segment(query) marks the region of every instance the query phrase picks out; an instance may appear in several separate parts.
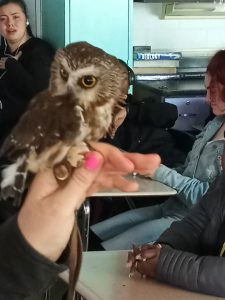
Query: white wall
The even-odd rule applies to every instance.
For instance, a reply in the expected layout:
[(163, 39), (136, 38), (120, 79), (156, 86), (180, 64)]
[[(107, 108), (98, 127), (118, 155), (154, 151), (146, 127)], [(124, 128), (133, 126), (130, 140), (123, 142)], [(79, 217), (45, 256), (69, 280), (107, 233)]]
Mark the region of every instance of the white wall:
[(151, 45), (153, 49), (159, 49), (178, 50), (183, 51), (196, 50), (203, 53), (207, 52), (211, 53), (219, 49), (225, 48), (225, 19), (179, 20), (160, 20), (162, 4), (158, 3), (134, 3), (134, 22), (133, 37), (134, 45)]

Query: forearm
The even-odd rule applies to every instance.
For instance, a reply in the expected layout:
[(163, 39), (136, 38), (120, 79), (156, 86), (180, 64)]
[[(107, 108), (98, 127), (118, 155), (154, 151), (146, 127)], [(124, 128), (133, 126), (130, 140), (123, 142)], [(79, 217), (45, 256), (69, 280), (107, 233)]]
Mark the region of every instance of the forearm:
[(24, 297), (31, 295), (37, 292), (45, 290), (55, 282), (59, 273), (65, 270), (65, 266), (56, 264), (57, 263), (52, 262), (41, 255), (30, 246), (23, 237), (17, 225), (17, 218), (13, 216), (13, 218), (4, 223), (0, 228), (0, 241), (1, 245), (0, 250), (0, 283), (1, 281), (0, 290), (0, 295), (7, 294), (8, 298), (13, 299), (24, 299)]
[(177, 190), (178, 194), (177, 196), (185, 205), (189, 207), (193, 205), (208, 191), (209, 187), (209, 183), (201, 181), (195, 178), (192, 178), (185, 176), (182, 175), (175, 170), (167, 167), (163, 165), (161, 165), (156, 171), (154, 175), (155, 176), (152, 176), (153, 179), (161, 182)]
[(156, 278), (161, 281), (189, 290), (218, 296), (225, 297), (225, 257), (207, 256), (198, 256), (198, 255), (173, 249), (167, 246), (163, 246), (161, 250), (157, 271)]
[(156, 243), (166, 244), (170, 245), (175, 249), (181, 250), (193, 253), (198, 254), (201, 247), (202, 238), (202, 234), (207, 227), (209, 226), (210, 222), (210, 218), (209, 213), (214, 209), (208, 204), (215, 203), (211, 201), (211, 197), (205, 196), (200, 200), (198, 204), (191, 209), (190, 210), (186, 217), (179, 221), (173, 222), (169, 228), (161, 234)]

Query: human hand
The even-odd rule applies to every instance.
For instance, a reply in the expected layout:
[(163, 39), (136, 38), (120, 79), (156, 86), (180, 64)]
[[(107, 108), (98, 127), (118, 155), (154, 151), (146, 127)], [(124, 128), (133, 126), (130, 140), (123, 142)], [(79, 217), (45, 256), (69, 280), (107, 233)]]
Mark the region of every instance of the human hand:
[(133, 250), (128, 252), (128, 256), (127, 265), (130, 269), (130, 272), (129, 277), (130, 277), (134, 276), (135, 272), (139, 272), (142, 276), (143, 277), (148, 277), (155, 278), (156, 276), (156, 272), (159, 258), (161, 249), (163, 247), (159, 244), (149, 245), (150, 244), (145, 244), (139, 247), (135, 246), (133, 246)]
[(9, 58), (7, 57), (2, 57), (0, 60), (0, 69), (5, 70), (5, 68), (6, 60)]
[(161, 159), (159, 155), (157, 154), (145, 154), (145, 155), (138, 153), (131, 153), (127, 152), (126, 151), (125, 156), (132, 161), (135, 166), (135, 168), (133, 172), (148, 177), (152, 178), (154, 174), (159, 167), (161, 162)]
[[(5, 70), (6, 68), (6, 62), (9, 57), (2, 57), (0, 60), (0, 69), (1, 69)], [(22, 51), (19, 51), (15, 56), (11, 56), (17, 60), (21, 57), (22, 53)]]
[[(86, 154), (84, 164), (73, 172), (72, 176), (68, 183), (63, 187), (59, 187), (51, 169), (41, 173), (36, 176), (30, 188), (27, 196), (18, 216), (18, 224), (21, 231), (25, 238), (31, 246), (43, 255), (54, 261), (58, 259), (68, 242), (73, 228), (75, 215), (74, 211), (78, 209), (86, 197), (101, 189), (110, 188), (118, 188), (125, 191), (134, 191), (138, 188), (137, 183), (124, 179), (122, 175), (132, 172), (134, 168), (139, 166), (139, 161), (136, 157), (132, 160), (125, 153), (110, 145), (102, 143), (93, 143), (92, 145), (98, 152), (92, 151)], [(155, 158), (149, 156), (145, 158), (149, 162)]]
[[(158, 154), (147, 154), (131, 153), (122, 151), (108, 144), (102, 143), (91, 143), (91, 147), (103, 155), (104, 159), (104, 167), (99, 175), (97, 179), (98, 185), (99, 190), (101, 183), (103, 184), (102, 189), (114, 187), (123, 191), (134, 191), (138, 188), (136, 183), (128, 180), (123, 177), (125, 174), (134, 172), (143, 175), (149, 172), (149, 168), (155, 169), (159, 167), (161, 160)], [(91, 193), (93, 188), (95, 186), (92, 186)]]
[(75, 210), (77, 210), (85, 199), (87, 191), (90, 187), (98, 175), (103, 163), (103, 157), (99, 154), (93, 151), (85, 161), (84, 165), (74, 171), (69, 182), (64, 186), (59, 186), (53, 174), (52, 170), (49, 169), (36, 175), (28, 192), (28, 194), (22, 207), (18, 215), (18, 225), (23, 235), (29, 244), (38, 252), (53, 261), (57, 260), (68, 243), (74, 225), (75, 217)]

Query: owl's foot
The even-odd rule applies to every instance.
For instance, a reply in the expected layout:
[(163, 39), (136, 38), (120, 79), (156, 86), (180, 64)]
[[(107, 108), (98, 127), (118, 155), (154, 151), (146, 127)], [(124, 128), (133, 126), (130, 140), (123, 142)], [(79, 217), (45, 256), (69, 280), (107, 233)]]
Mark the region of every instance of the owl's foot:
[(62, 185), (67, 183), (71, 176), (74, 168), (79, 166), (83, 160), (84, 158), (84, 152), (85, 154), (89, 150), (86, 144), (85, 145), (84, 143), (79, 146), (77, 146), (71, 147), (67, 154), (67, 155), (66, 159), (59, 163), (60, 164), (55, 165), (53, 169), (54, 175), (59, 184)]
[(82, 145), (78, 146), (71, 147), (67, 155), (67, 160), (73, 168), (74, 167), (78, 167), (84, 159), (84, 153), (88, 152), (89, 150), (89, 149), (86, 144), (80, 144)]

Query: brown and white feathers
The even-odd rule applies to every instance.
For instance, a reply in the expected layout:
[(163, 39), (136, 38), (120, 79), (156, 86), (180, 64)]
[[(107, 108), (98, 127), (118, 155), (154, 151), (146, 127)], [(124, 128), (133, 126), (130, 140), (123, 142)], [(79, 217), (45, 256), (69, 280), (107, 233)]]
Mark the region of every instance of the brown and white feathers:
[(25, 187), (26, 176), (28, 172), (34, 173), (47, 168), (52, 168), (64, 161), (68, 161), (72, 166), (76, 167), (77, 163), (82, 159), (82, 153), (87, 150), (87, 144), (91, 141), (97, 141), (106, 135), (110, 127), (113, 114), (124, 100), (128, 91), (128, 73), (126, 67), (118, 61), (115, 57), (108, 54), (102, 50), (85, 42), (79, 42), (68, 45), (64, 48), (57, 51), (51, 68), (51, 74), (49, 88), (38, 94), (33, 98), (28, 108), (4, 143), (0, 151), (0, 155), (6, 156), (12, 163), (2, 171), (1, 194), (3, 198), (13, 197), (17, 204), (20, 204), (21, 196)]

